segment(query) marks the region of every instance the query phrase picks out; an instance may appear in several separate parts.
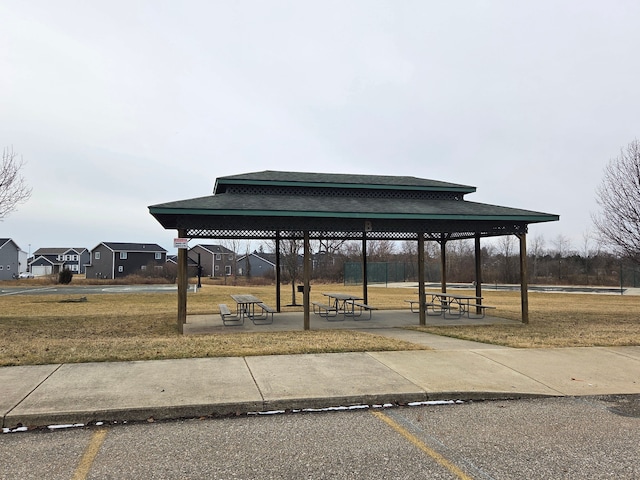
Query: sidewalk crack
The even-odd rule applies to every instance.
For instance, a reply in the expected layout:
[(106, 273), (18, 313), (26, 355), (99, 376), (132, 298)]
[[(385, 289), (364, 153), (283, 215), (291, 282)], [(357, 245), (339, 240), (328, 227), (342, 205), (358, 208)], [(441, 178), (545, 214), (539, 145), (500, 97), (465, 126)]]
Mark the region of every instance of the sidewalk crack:
[(262, 404), (262, 411), (265, 411), (267, 406), (266, 403), (265, 397), (259, 386), (257, 381), (247, 361), (247, 357), (242, 357), (245, 364), (258, 391), (261, 398)]
[(57, 364), (59, 365), (41, 381), (20, 400), (14, 405), (3, 415), (2, 420), (2, 427), (4, 428), (6, 421), (6, 417), (9, 415), (19, 406), (31, 395), (45, 382), (65, 364)]
[(481, 350), (471, 350), (471, 352), (497, 364), (507, 368), (537, 383), (546, 387), (562, 396), (566, 396), (566, 394), (541, 381), (522, 372), (511, 366), (489, 357), (485, 355), (482, 355)]

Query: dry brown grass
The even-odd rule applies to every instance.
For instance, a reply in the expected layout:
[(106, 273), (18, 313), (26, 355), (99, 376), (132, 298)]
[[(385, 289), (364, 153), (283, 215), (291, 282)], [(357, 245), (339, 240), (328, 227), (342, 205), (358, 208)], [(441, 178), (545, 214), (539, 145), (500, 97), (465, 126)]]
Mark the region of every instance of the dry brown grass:
[[(79, 298), (68, 295), (32, 295), (0, 297), (0, 366), (54, 363), (66, 363), (230, 356), (349, 352), (419, 349), (424, 347), (365, 333), (340, 330), (323, 331), (246, 333), (192, 336), (185, 337), (178, 333), (176, 325), (176, 295), (164, 293), (151, 294), (113, 294), (87, 295), (87, 302), (63, 302)], [(229, 303), (231, 293), (253, 293), (275, 306), (274, 287), (233, 287), (205, 285), (198, 294), (189, 294), (188, 314), (204, 314), (216, 312), (218, 303)], [(301, 307), (285, 308), (290, 311), (301, 310)]]
[[(512, 325), (499, 324), (488, 326), (420, 327), (419, 330), (458, 338), (520, 348), (640, 345), (640, 297), (611, 295), (542, 293), (532, 292), (529, 295), (529, 325), (524, 325), (520, 323)], [(498, 308), (488, 314), (520, 321), (520, 292), (505, 292), (483, 291), (484, 303)]]
[[(374, 335), (346, 330), (209, 335), (184, 337), (178, 334), (175, 322), (177, 298), (175, 294), (160, 293), (156, 294), (117, 294), (87, 295), (88, 302), (60, 303), (72, 297), (67, 295), (0, 296), (0, 365), (23, 365), (30, 364), (202, 357), (415, 349), (420, 347)], [(640, 345), (640, 297), (627, 296), (530, 293), (530, 325), (520, 325), (421, 327), (422, 331), (461, 338), (516, 347), (547, 347), (613, 345)], [(189, 294), (188, 314), (217, 313), (217, 304), (230, 302), (231, 293), (250, 293), (260, 297), (268, 304), (275, 305), (275, 288), (271, 286), (223, 286), (205, 285), (198, 294)], [(384, 309), (407, 309), (406, 299), (416, 297), (416, 289), (370, 287), (369, 303)], [(486, 290), (484, 303), (498, 307), (490, 313), (499, 317), (520, 320), (520, 297), (518, 292), (498, 292)], [(334, 291), (361, 293), (361, 287), (347, 287), (340, 285), (312, 285), (311, 300), (323, 300), (321, 292)], [(290, 287), (282, 286), (282, 305), (292, 300)], [(302, 311), (302, 307), (283, 307), (283, 311)]]

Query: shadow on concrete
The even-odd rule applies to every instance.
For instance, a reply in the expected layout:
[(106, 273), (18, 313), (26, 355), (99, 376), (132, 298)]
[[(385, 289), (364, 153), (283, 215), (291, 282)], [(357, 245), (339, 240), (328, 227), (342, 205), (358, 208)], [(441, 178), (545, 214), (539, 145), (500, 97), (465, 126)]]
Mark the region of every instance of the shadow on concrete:
[[(274, 314), (274, 323), (266, 325), (254, 325), (250, 319), (245, 319), (243, 325), (233, 326), (224, 326), (220, 314), (196, 315), (188, 315), (184, 330), (184, 335), (253, 332), (298, 331), (304, 330), (304, 317), (302, 312), (282, 312)], [(337, 320), (329, 321), (311, 313), (310, 324), (310, 330), (337, 329), (355, 329), (359, 330), (399, 328), (419, 325), (419, 317), (417, 313), (413, 313), (408, 310), (374, 310), (371, 320), (355, 320), (349, 317), (343, 320)], [(462, 317), (457, 319), (438, 316), (427, 316), (426, 324), (432, 326), (479, 325), (506, 324), (516, 324), (520, 322), (501, 318), (487, 316), (481, 319)], [(342, 315), (336, 318), (342, 319)]]

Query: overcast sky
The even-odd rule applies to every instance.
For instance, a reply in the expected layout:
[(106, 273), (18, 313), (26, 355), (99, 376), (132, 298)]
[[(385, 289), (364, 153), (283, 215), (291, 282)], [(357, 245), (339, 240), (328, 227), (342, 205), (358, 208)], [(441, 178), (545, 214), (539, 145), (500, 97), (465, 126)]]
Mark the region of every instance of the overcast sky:
[(535, 1), (313, 1), (135, 1), (2, 0), (0, 8), (0, 147), (10, 146), (28, 162), (23, 172), (33, 191), (32, 199), (0, 223), (0, 237), (12, 237), (24, 251), (45, 247), (93, 247), (102, 241), (156, 242), (173, 252), (174, 231), (165, 231), (148, 212), (149, 205), (211, 194), (216, 177), (263, 170), (278, 170), (413, 176), (476, 186), (478, 192), (466, 196), (467, 200), (558, 214), (560, 222), (530, 226), (530, 235), (543, 235), (549, 247), (560, 234), (580, 250), (584, 233), (592, 231), (591, 212), (596, 212), (595, 191), (607, 162), (640, 134), (640, 1)]

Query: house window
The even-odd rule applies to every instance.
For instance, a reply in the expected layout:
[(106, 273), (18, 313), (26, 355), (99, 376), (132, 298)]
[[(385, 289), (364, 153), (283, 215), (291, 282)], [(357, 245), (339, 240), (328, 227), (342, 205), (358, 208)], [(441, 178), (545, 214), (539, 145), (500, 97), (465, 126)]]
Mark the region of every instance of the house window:
[(11, 268), (11, 266), (9, 265), (7, 265), (7, 270), (10, 270)]
[(142, 265), (141, 268), (141, 270), (144, 270), (142, 271), (146, 270), (147, 266), (146, 268), (146, 265)]
[(96, 260), (100, 260), (100, 253), (98, 250), (96, 253), (95, 251), (94, 257)]
[(215, 265), (215, 271), (218, 271), (219, 269), (219, 265)]
[(162, 256), (161, 252), (156, 252), (155, 255), (155, 260), (161, 260)]
[(123, 266), (121, 265), (119, 266), (118, 267), (118, 272), (122, 273), (123, 271)]
[(120, 252), (120, 257), (118, 257), (122, 260), (126, 260), (127, 258), (127, 252)]
[(221, 260), (221, 254), (216, 254), (216, 260)]
[(3, 270), (3, 266), (1, 264), (0, 266), (0, 270)]
[(228, 259), (231, 261), (233, 260), (233, 255), (229, 255)]
[(231, 274), (231, 266), (225, 266), (225, 274), (228, 276), (232, 275)]

